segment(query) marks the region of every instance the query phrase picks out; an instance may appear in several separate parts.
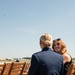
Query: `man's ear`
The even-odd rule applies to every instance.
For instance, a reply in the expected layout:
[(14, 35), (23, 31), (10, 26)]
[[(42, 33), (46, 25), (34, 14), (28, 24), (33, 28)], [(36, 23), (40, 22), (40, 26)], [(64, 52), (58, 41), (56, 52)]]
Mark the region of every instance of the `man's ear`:
[(40, 44), (42, 44), (42, 41), (40, 39)]

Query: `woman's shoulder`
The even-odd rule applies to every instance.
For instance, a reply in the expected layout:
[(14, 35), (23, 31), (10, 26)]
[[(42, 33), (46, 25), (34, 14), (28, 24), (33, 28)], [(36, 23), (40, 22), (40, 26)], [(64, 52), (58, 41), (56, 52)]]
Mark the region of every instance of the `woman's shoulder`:
[(71, 56), (67, 53), (65, 53), (64, 55), (63, 53), (64, 62), (70, 62), (72, 60)]

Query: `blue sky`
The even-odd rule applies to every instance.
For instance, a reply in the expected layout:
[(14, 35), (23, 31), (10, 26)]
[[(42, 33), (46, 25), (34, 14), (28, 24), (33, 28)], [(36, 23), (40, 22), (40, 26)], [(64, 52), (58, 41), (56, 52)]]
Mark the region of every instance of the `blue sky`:
[(39, 44), (39, 39), (42, 33), (48, 33), (52, 35), (53, 39), (59, 38), (60, 37), (65, 43), (67, 47), (68, 53), (73, 57), (75, 57), (75, 51), (74, 47), (75, 41), (75, 0), (0, 0), (0, 57), (3, 58), (12, 58), (16, 57), (20, 58), (22, 57), (29, 56), (29, 58), (32, 54), (41, 50)]

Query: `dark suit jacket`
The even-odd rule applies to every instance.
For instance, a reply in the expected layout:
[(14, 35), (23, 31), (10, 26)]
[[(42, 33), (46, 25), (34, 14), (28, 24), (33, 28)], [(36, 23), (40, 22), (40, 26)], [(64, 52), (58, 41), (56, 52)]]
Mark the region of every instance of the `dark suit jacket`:
[(63, 62), (63, 57), (59, 54), (52, 51), (51, 48), (44, 48), (42, 51), (35, 53), (32, 55), (31, 64), (30, 68), (29, 69), (28, 75), (63, 75), (63, 67), (64, 69)]

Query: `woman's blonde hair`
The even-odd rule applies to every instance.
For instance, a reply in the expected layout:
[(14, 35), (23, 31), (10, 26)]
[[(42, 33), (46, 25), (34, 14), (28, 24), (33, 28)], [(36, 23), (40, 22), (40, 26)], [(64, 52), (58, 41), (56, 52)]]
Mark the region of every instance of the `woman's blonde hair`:
[(50, 48), (49, 47), (51, 46), (52, 42), (52, 36), (50, 34), (46, 33), (44, 34), (42, 34), (40, 38), (40, 41), (42, 41), (44, 45), (44, 47)]
[(60, 39), (53, 40), (53, 42), (52, 47), (55, 52), (54, 47), (55, 42), (56, 43), (59, 43), (61, 45), (61, 49), (59, 53), (62, 54), (63, 54), (67, 52), (65, 43), (59, 38)]

